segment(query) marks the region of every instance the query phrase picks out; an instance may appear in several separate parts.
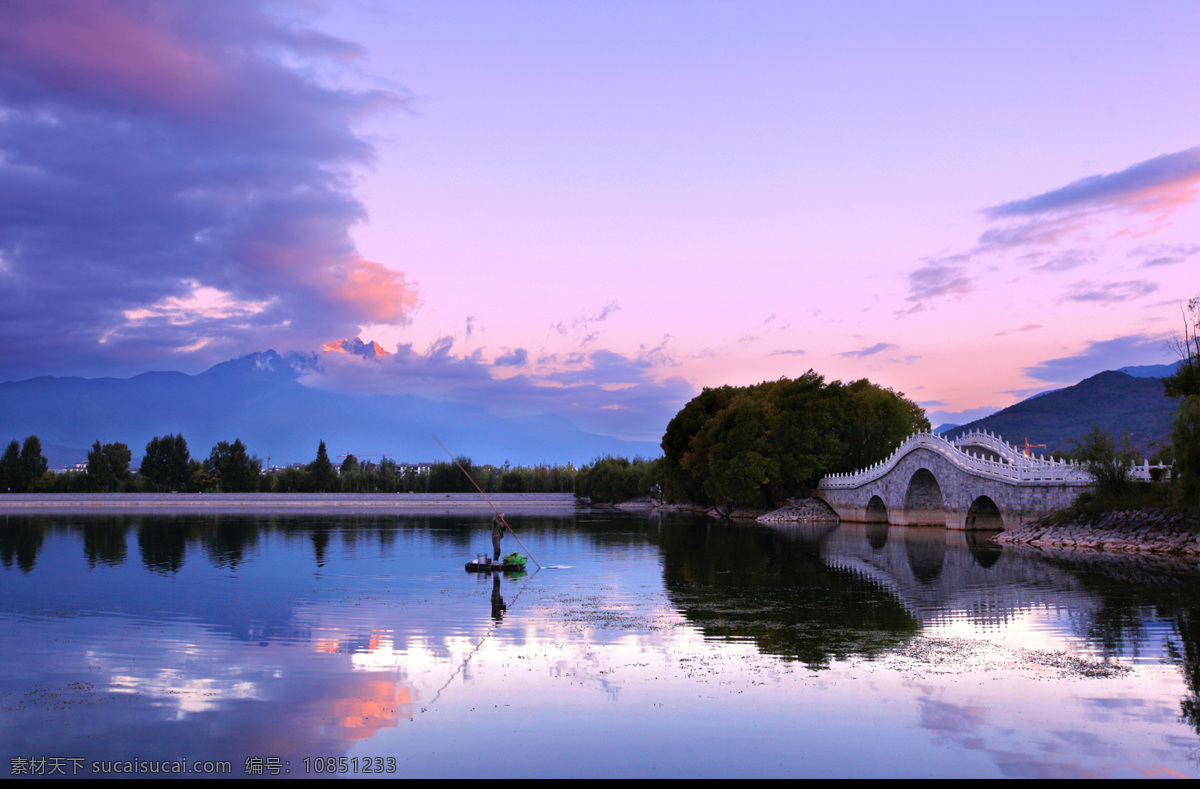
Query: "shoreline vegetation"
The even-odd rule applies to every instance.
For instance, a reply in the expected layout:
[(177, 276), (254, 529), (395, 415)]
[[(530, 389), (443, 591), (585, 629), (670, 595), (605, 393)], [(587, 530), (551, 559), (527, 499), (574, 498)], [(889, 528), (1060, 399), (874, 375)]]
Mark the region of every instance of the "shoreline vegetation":
[[(492, 512), (491, 506), (477, 492), (467, 493), (326, 494), (300, 493), (169, 493), (0, 494), (0, 516), (55, 513), (99, 513), (122, 514), (163, 513), (191, 514), (202, 513), (308, 513), (357, 511), (382, 514), (391, 511), (415, 511), (460, 512), (473, 515)], [(526, 514), (575, 509), (579, 504), (572, 493), (489, 493), (489, 499), (510, 514)]]

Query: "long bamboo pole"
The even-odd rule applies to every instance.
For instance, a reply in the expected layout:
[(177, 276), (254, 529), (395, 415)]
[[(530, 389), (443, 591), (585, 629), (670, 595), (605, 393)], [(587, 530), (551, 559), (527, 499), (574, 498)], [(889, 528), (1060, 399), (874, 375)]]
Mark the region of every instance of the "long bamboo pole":
[(524, 545), (498, 510), (467, 471), (435, 434), (432, 435), (435, 439), (451, 459), (460, 469), (472, 484), (480, 493), (509, 532), (535, 563), (540, 570), (542, 567)]

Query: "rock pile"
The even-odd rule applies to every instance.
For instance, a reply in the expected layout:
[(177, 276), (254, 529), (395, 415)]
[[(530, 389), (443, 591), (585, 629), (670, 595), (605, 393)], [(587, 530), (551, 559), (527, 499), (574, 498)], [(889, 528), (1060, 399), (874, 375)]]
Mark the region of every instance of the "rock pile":
[(789, 500), (783, 507), (757, 517), (756, 521), (765, 523), (788, 522), (818, 522), (839, 521), (838, 517), (835, 511), (822, 500), (815, 498)]
[(1001, 544), (1024, 544), (1047, 547), (1085, 548), (1118, 552), (1139, 552), (1200, 555), (1200, 521), (1182, 514), (1160, 509), (1144, 509), (1128, 511), (1115, 511), (1091, 517), (1084, 516), (1066, 524), (1049, 524), (1045, 519), (1018, 525), (999, 534), (994, 539)]

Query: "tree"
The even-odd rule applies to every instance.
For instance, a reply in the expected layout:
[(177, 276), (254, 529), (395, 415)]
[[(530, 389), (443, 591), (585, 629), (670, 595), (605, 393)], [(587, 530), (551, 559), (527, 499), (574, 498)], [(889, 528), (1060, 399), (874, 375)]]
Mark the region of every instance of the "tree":
[(1189, 301), (1184, 318), (1184, 333), (1175, 343), (1182, 359), (1174, 374), (1163, 380), (1166, 396), (1181, 398), (1172, 429), (1172, 445), (1175, 462), (1173, 473), (1173, 494), (1178, 505), (1185, 509), (1200, 510), (1200, 296)]
[(1171, 434), (1175, 463), (1172, 491), (1176, 504), (1186, 510), (1200, 510), (1200, 396), (1191, 395), (1183, 398), (1176, 415)]
[(115, 491), (119, 485), (130, 478), (129, 466), (132, 456), (127, 445), (117, 442), (103, 445), (97, 439), (88, 455), (87, 470), (90, 486), (93, 490), (107, 492)]
[(20, 482), (21, 478), (20, 449), (18, 442), (14, 438), (0, 458), (0, 492), (6, 493), (17, 492), (24, 492)]
[(261, 461), (256, 457), (249, 457), (245, 446), (238, 438), (231, 444), (223, 441), (214, 446), (208, 459), (204, 464), (204, 470), (217, 478), (218, 489), (224, 492), (252, 492), (257, 491), (261, 469)]
[(164, 437), (155, 437), (146, 445), (145, 454), (142, 460), (139, 474), (161, 489), (178, 491), (188, 488), (190, 480), (190, 467), (191, 459), (187, 444), (182, 435), (168, 435)]
[(854, 470), (882, 459), (913, 432), (930, 428), (921, 408), (901, 395), (863, 379), (846, 385), (836, 381), (826, 384), (823, 377), (811, 370), (795, 380), (784, 378), (747, 387), (707, 389), (687, 404), (669, 423), (662, 444), (664, 456), (657, 473), (668, 497), (712, 505), (729, 512), (736, 505), (772, 506), (791, 496), (807, 493), (825, 473)]
[(20, 453), (19, 460), (21, 478), (25, 491), (30, 490), (33, 484), (43, 476), (48, 469), (48, 461), (43, 455), (39, 438), (35, 434), (26, 438)]
[(1200, 396), (1200, 296), (1190, 300), (1184, 315), (1184, 333), (1173, 342), (1181, 358), (1181, 364), (1172, 375), (1164, 379), (1164, 388), (1167, 396), (1173, 398)]
[(1087, 435), (1073, 441), (1075, 449), (1072, 454), (1081, 461), (1096, 483), (1097, 492), (1104, 494), (1119, 494), (1125, 491), (1129, 483), (1132, 465), (1136, 462), (1137, 456), (1127, 435), (1118, 441), (1112, 434), (1095, 425)]
[(617, 503), (650, 494), (650, 479), (654, 463), (640, 458), (631, 461), (625, 458), (618, 458), (607, 456), (596, 460), (592, 464), (581, 469), (576, 473), (575, 496), (582, 498), (587, 498), (594, 502)]
[(314, 492), (327, 492), (337, 490), (337, 479), (332, 464), (329, 459), (324, 440), (320, 441), (316, 459), (308, 465), (309, 482)]
[(706, 388), (682, 408), (669, 423), (661, 443), (664, 453), (664, 483), (668, 496), (674, 500), (685, 500), (697, 503), (708, 503), (703, 487), (703, 475), (692, 472), (691, 443), (709, 420), (726, 407), (738, 393), (734, 387), (724, 386), (719, 388)]
[(458, 456), (453, 463), (440, 462), (432, 465), (427, 476), (427, 484), (429, 492), (469, 492), (475, 490), (467, 475), (486, 486), (486, 479), (482, 478), (470, 457), (466, 456)]

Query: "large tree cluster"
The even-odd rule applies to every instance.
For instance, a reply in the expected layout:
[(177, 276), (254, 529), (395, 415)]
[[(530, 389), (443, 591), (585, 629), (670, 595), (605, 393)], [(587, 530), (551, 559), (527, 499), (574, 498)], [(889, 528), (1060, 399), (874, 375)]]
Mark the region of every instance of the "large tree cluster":
[(811, 370), (798, 378), (765, 382), (754, 386), (705, 389), (672, 419), (663, 438), (663, 485), (669, 498), (730, 509), (736, 506), (773, 506), (790, 497), (805, 494), (827, 473), (852, 471), (883, 459), (914, 431), (930, 429), (922, 409), (903, 395), (863, 379), (844, 384), (839, 381), (828, 382)]

